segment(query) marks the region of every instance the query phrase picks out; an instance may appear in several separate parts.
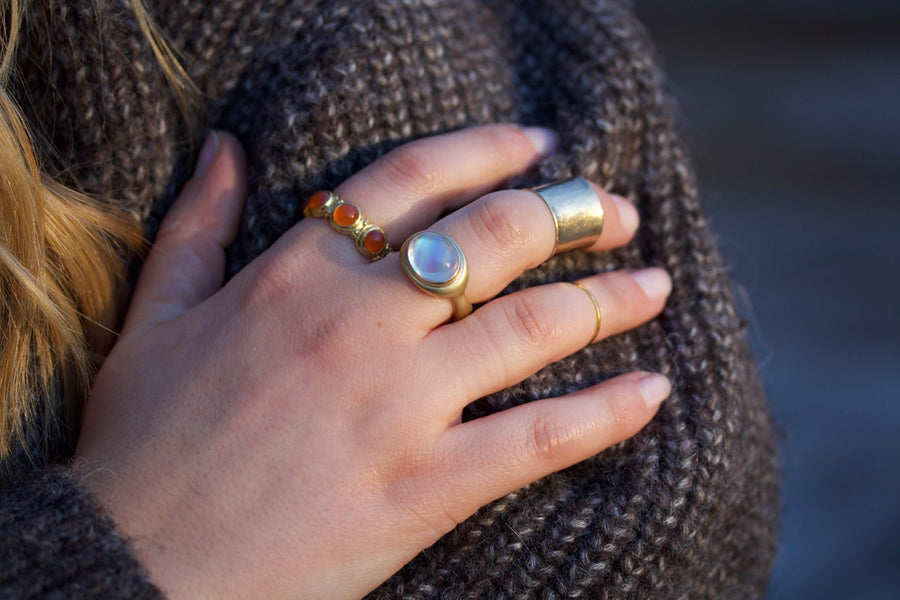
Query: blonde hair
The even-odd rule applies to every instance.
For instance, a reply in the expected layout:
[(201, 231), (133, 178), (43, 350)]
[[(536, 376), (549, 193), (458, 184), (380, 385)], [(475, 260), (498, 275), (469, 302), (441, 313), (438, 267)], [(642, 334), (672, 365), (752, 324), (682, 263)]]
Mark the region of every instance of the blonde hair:
[[(124, 253), (142, 247), (141, 225), (134, 217), (53, 180), (41, 171), (29, 127), (9, 90), (14, 71), (14, 57), (24, 18), (25, 0), (0, 0), (3, 49), (0, 59), (0, 290), (3, 300), (0, 333), (0, 465), (18, 447), (28, 452), (28, 425), (40, 422), (41, 452), (45, 455), (63, 439), (73, 448), (84, 403), (98, 365), (110, 347), (117, 322), (125, 276)], [(174, 90), (186, 116), (197, 92), (140, 0), (130, 0), (139, 25)]]

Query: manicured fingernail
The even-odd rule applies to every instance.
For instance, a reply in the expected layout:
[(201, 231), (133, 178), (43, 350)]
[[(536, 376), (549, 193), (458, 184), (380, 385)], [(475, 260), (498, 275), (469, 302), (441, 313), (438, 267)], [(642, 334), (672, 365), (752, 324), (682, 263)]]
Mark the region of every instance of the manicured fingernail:
[(549, 129), (541, 127), (522, 127), (521, 130), (528, 138), (535, 150), (543, 157), (548, 155), (556, 149), (558, 142), (558, 137), (555, 132)]
[(214, 160), (220, 146), (219, 134), (215, 131), (212, 131), (206, 140), (199, 155), (193, 176), (196, 178), (203, 177), (206, 173)]
[(671, 279), (666, 271), (660, 268), (647, 268), (630, 272), (632, 276), (649, 298), (653, 299), (666, 297), (671, 292), (672, 286)]
[(621, 225), (629, 234), (633, 234), (637, 229), (639, 225), (639, 214), (635, 206), (626, 199), (618, 195), (610, 194), (610, 196), (615, 203)]
[(638, 381), (637, 384), (641, 394), (647, 406), (651, 408), (655, 408), (661, 404), (671, 393), (671, 384), (667, 378), (658, 374), (647, 374)]

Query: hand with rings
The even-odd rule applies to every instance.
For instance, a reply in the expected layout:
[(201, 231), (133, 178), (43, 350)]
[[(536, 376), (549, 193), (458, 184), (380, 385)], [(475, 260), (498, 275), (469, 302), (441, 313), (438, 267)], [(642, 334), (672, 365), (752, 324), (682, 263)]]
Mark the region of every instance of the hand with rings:
[(77, 450), (82, 477), (129, 538), (154, 581), (172, 597), (360, 598), (483, 505), (545, 475), (579, 462), (636, 433), (650, 420), (670, 389), (659, 375), (628, 373), (563, 397), (537, 401), (463, 424), (461, 409), (478, 398), (511, 385), (592, 342), (639, 325), (660, 313), (672, 284), (661, 269), (609, 272), (570, 283), (549, 284), (495, 297), (515, 276), (574, 244), (595, 252), (626, 244), (638, 226), (638, 213), (629, 203), (581, 180), (543, 190), (492, 190), (531, 166), (547, 151), (551, 136), (546, 130), (494, 124), (411, 142), (389, 153), (331, 191), (313, 197), (305, 209), (309, 215), (223, 288), (224, 250), (235, 235), (246, 187), (243, 156), (233, 137), (215, 132), (204, 147), (196, 171), (166, 218), (144, 266), (121, 336), (97, 378)]

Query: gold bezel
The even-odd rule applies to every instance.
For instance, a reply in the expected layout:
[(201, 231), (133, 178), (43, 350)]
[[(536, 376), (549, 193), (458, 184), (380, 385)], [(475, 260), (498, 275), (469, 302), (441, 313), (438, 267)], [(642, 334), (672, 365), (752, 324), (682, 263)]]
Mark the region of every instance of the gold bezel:
[[(425, 230), (412, 235), (403, 244), (400, 251), (400, 261), (404, 272), (412, 283), (428, 294), (438, 297), (453, 298), (464, 294), (469, 274), (466, 257), (459, 245), (451, 238), (445, 234), (432, 230)], [(411, 265), (408, 256), (408, 248), (412, 239), (425, 234), (433, 234), (439, 236), (448, 242), (455, 250), (460, 259), (460, 263), (455, 273), (447, 282), (440, 284), (434, 284), (423, 280)]]
[(340, 205), (341, 201), (334, 192), (328, 191), (329, 197), (327, 201), (318, 209), (314, 210), (309, 209), (308, 204), (304, 205), (303, 210), (304, 216), (319, 218), (330, 218), (331, 213), (336, 205)]
[(364, 225), (359, 232), (355, 234), (354, 239), (358, 251), (371, 260), (374, 261), (384, 257), (392, 251), (390, 244), (385, 240), (385, 246), (379, 253), (371, 253), (364, 247), (365, 237), (370, 231), (377, 230), (381, 231), (387, 240), (386, 234), (382, 228), (366, 221)]
[[(369, 224), (368, 220), (364, 217), (361, 208), (356, 204), (351, 202), (347, 202), (338, 197), (338, 202), (333, 208), (328, 216), (329, 222), (334, 229), (340, 233), (355, 237)], [(338, 208), (344, 205), (349, 205), (355, 208), (357, 212), (357, 218), (353, 224), (349, 226), (343, 226), (335, 222), (334, 215)]]

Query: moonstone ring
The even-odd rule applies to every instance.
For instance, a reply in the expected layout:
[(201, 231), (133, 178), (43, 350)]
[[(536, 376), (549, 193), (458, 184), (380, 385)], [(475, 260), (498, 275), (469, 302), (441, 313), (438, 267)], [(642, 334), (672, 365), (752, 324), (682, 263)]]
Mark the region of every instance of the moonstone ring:
[(428, 294), (449, 299), (453, 305), (452, 320), (456, 321), (472, 313), (472, 305), (464, 294), (468, 279), (468, 268), (465, 256), (457, 243), (447, 235), (433, 230), (425, 230), (414, 234), (403, 243), (400, 252), (400, 262), (404, 272), (413, 284)]

